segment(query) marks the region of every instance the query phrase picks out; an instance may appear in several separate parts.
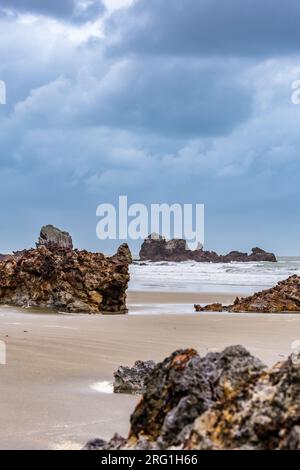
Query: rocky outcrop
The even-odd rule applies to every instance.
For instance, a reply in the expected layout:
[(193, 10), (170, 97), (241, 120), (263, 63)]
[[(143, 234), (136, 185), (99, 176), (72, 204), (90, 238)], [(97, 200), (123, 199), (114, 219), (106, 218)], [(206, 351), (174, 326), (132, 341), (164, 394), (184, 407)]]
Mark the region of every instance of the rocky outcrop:
[(113, 384), (115, 393), (140, 394), (145, 393), (145, 383), (148, 378), (155, 367), (155, 362), (151, 361), (136, 361), (132, 368), (128, 367), (120, 366), (114, 374), (114, 382)]
[(0, 263), (0, 303), (22, 307), (37, 307), (50, 308), (67, 312), (98, 313), (126, 313), (126, 291), (129, 279), (128, 265), (131, 261), (131, 254), (127, 245), (122, 245), (115, 256), (107, 257), (100, 253), (91, 253), (85, 250), (81, 251), (65, 247), (59, 247), (52, 242), (48, 244), (42, 244), (36, 249), (25, 250), (9, 257)]
[(73, 245), (72, 238), (68, 232), (62, 231), (52, 225), (46, 225), (41, 228), (39, 239), (36, 245), (37, 248), (41, 246), (55, 246), (60, 248), (64, 248), (73, 249)]
[(210, 353), (202, 358), (192, 349), (177, 351), (155, 367), (146, 384), (146, 391), (131, 417), (131, 428), (127, 439), (116, 434), (108, 443), (99, 439), (87, 443), (86, 449), (102, 450), (113, 449), (156, 449), (217, 450), (240, 449), (277, 450), (300, 449), (300, 360), (294, 360), (293, 356), (268, 370), (261, 362), (241, 346), (232, 346), (219, 353)]
[(213, 304), (203, 307), (200, 305), (195, 305), (195, 310), (199, 312), (204, 311), (213, 311), (246, 312), (269, 313), (300, 312), (300, 276), (294, 275), (287, 279), (278, 283), (274, 288), (262, 291), (246, 298), (236, 298), (234, 305), (224, 306), (220, 304)]
[(199, 449), (203, 450), (210, 449), (218, 450), (227, 449), (256, 450), (300, 450), (300, 370), (299, 366), (290, 357), (287, 361), (279, 363), (269, 370), (260, 375), (257, 381), (250, 386), (246, 394), (241, 397), (239, 388), (233, 390), (228, 399), (222, 401), (196, 420), (184, 444), (184, 449)]
[(262, 261), (277, 262), (276, 258), (274, 254), (266, 252), (259, 248), (253, 248), (251, 254), (244, 253), (237, 251), (233, 251), (225, 255), (219, 255), (213, 251), (204, 251), (203, 248), (192, 251), (188, 249), (186, 241), (182, 239), (175, 239), (168, 241), (162, 237), (153, 234), (144, 240), (139, 255), (141, 261), (150, 261), (154, 262), (161, 261), (171, 261), (175, 262), (190, 261), (219, 263), (240, 262), (257, 262)]

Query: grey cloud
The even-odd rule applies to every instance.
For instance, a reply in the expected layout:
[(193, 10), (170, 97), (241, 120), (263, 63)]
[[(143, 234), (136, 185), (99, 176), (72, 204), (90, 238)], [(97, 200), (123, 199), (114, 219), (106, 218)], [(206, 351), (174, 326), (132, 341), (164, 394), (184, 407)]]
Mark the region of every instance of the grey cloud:
[[(35, 240), (40, 224), (53, 223), (71, 231), (78, 245), (94, 250), (112, 249), (97, 241), (95, 234), (97, 204), (103, 202), (116, 203), (119, 194), (127, 194), (130, 202), (203, 202), (206, 206), (207, 247), (227, 251), (232, 248), (246, 249), (258, 243), (277, 252), (297, 251), (300, 225), (296, 216), (298, 209), (300, 168), (298, 154), (299, 146), (300, 108), (290, 103), (290, 81), (300, 77), (294, 61), (287, 59), (257, 64), (255, 60), (193, 57), (187, 53), (183, 56), (162, 56), (163, 46), (154, 54), (128, 55), (104, 57), (95, 44), (80, 47), (57, 34), (47, 31), (43, 21), (27, 25), (7, 21), (5, 30), (2, 23), (0, 78), (7, 79), (11, 106), (0, 108), (0, 205), (1, 213), (0, 252), (22, 248)], [(289, 233), (289, 247), (285, 247), (287, 226)], [(178, 44), (173, 43), (172, 54), (177, 54)], [(155, 3), (158, 9), (165, 0)], [(181, 2), (173, 0), (173, 8)], [(159, 28), (155, 36), (163, 36)], [(141, 50), (145, 50), (145, 43), (141, 42)]]
[(5, 9), (11, 10), (17, 13), (27, 13), (40, 14), (67, 21), (71, 21), (77, 23), (81, 23), (92, 20), (104, 12), (104, 6), (101, 0), (86, 0), (82, 1), (78, 0), (1, 0), (0, 5), (0, 9), (4, 10)]
[(300, 31), (299, 25), (300, 15), (300, 4), (298, 0), (286, 0), (283, 5), (282, 0), (174, 0), (138, 0), (129, 8), (116, 12), (107, 24), (107, 30), (111, 36), (115, 36), (115, 42), (111, 47), (111, 51), (122, 53), (127, 52), (159, 54), (210, 55), (267, 56), (277, 56), (286, 53), (299, 53)]
[[(40, 110), (42, 106), (49, 111), (44, 118), (49, 125), (68, 125), (101, 126), (121, 128), (133, 131), (172, 137), (176, 139), (185, 139), (191, 137), (204, 137), (216, 135), (226, 135), (252, 115), (252, 101), (251, 90), (240, 81), (232, 77), (232, 71), (238, 65), (224, 63), (214, 64), (200, 61), (188, 62), (180, 60), (169, 63), (154, 59), (143, 61), (130, 60), (114, 64), (100, 76), (96, 76), (98, 69), (72, 80), (60, 79), (34, 91), (28, 99), (18, 105), (18, 110), (28, 121), (39, 124), (40, 118)], [(238, 69), (242, 76), (240, 65)]]

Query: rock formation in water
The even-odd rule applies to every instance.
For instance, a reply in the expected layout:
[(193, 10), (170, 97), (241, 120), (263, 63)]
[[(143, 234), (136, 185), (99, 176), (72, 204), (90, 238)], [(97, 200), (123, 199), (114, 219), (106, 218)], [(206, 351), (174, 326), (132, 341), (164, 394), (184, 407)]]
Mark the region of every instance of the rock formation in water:
[(35, 307), (50, 308), (67, 312), (98, 313), (126, 313), (126, 292), (129, 280), (128, 266), (132, 260), (130, 250), (126, 244), (122, 245), (118, 250), (117, 254), (111, 257), (107, 257), (100, 253), (91, 253), (87, 251), (72, 250), (71, 245), (72, 241), (67, 233), (65, 238), (60, 236), (57, 230), (51, 230), (42, 233), (50, 235), (45, 240), (41, 235), (41, 239), (50, 243), (38, 243), (37, 249), (24, 250), (8, 257), (0, 262), (0, 303), (22, 307)]
[(128, 438), (115, 435), (109, 442), (99, 439), (89, 442), (84, 449), (102, 450), (113, 449), (149, 449), (223, 450), (236, 449), (279, 450), (300, 449), (300, 359), (292, 356), (268, 370), (259, 359), (254, 357), (241, 346), (232, 346), (219, 353), (210, 353), (201, 358), (195, 350), (190, 349), (177, 351), (155, 367), (146, 383), (146, 391), (131, 417), (131, 426)]
[(37, 248), (41, 246), (51, 246), (51, 245), (63, 248), (73, 249), (73, 245), (72, 238), (68, 232), (60, 230), (52, 225), (46, 225), (41, 228), (40, 235), (38, 242), (36, 245)]
[(114, 374), (114, 382), (113, 384), (115, 393), (140, 394), (145, 393), (145, 383), (148, 378), (155, 367), (155, 363), (150, 360), (148, 361), (136, 361), (132, 368), (128, 367), (120, 366)]
[(278, 283), (276, 286), (270, 289), (262, 291), (246, 298), (236, 298), (236, 299), (233, 305), (225, 306), (218, 304), (213, 304), (203, 307), (200, 305), (195, 305), (195, 310), (199, 312), (204, 311), (213, 311), (246, 312), (269, 313), (296, 312), (300, 312), (300, 276), (294, 275), (287, 279)]
[(191, 260), (199, 262), (225, 263), (234, 262), (257, 262), (262, 261), (277, 262), (276, 258), (274, 254), (266, 252), (259, 248), (253, 248), (251, 254), (244, 253), (237, 251), (233, 251), (225, 255), (219, 255), (213, 251), (204, 251), (203, 248), (192, 251), (188, 249), (186, 240), (180, 239), (174, 239), (168, 241), (164, 238), (155, 234), (153, 234), (144, 240), (139, 255), (141, 261), (150, 261), (154, 262), (159, 261), (168, 261), (179, 262)]

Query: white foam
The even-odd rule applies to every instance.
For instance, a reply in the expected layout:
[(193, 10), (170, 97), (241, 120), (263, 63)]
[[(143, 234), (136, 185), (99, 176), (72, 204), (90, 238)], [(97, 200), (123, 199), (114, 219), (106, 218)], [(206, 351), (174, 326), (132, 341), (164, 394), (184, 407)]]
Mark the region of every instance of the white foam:
[(97, 382), (91, 385), (91, 389), (100, 393), (108, 394), (112, 394), (113, 392), (113, 385), (111, 382), (107, 381), (99, 381), (101, 382)]
[(56, 444), (52, 446), (51, 447), (52, 450), (80, 450), (82, 449), (82, 445), (77, 442), (69, 441), (63, 441), (62, 443)]
[[(237, 286), (252, 288), (254, 292), (257, 288), (267, 288), (273, 286), (279, 281), (285, 279), (292, 274), (296, 274), (300, 275), (300, 258), (281, 258), (277, 263), (261, 262), (239, 263), (198, 263), (194, 261), (178, 263), (159, 263), (133, 264), (130, 269), (131, 273), (130, 290), (180, 292), (203, 292), (216, 291), (218, 286), (226, 286), (228, 291), (238, 292)], [(244, 292), (243, 288), (240, 292)]]

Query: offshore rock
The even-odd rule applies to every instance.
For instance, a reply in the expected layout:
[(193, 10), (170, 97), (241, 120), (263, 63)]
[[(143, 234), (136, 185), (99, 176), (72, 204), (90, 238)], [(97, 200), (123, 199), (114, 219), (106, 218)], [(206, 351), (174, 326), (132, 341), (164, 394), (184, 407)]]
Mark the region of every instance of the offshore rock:
[(207, 311), (218, 311), (241, 312), (275, 313), (292, 312), (300, 312), (300, 276), (294, 275), (287, 279), (278, 283), (276, 286), (270, 289), (262, 291), (246, 298), (236, 298), (234, 305), (224, 306), (220, 304), (213, 304), (202, 307), (199, 305), (194, 305), (196, 312)]
[(199, 249), (193, 251), (188, 249), (186, 241), (182, 239), (175, 239), (167, 241), (166, 239), (156, 234), (152, 234), (147, 238), (145, 239), (142, 245), (139, 256), (141, 261), (150, 261), (154, 262), (161, 261), (179, 262), (192, 260), (199, 262), (225, 263), (234, 262), (258, 262), (263, 261), (274, 262), (278, 261), (273, 253), (269, 253), (259, 248), (253, 248), (251, 254), (244, 253), (237, 251), (233, 251), (225, 255), (219, 255), (213, 251), (204, 251), (202, 247)]
[(35, 307), (50, 308), (67, 312), (94, 313), (126, 313), (126, 291), (129, 280), (128, 266), (131, 260), (130, 250), (127, 245), (122, 245), (115, 256), (107, 257), (100, 253), (91, 253), (84, 250), (80, 251), (58, 246), (52, 243), (43, 244), (36, 249), (25, 250), (15, 254), (0, 262), (0, 303), (22, 307)]
[(149, 377), (155, 367), (155, 362), (151, 361), (136, 361), (132, 368), (128, 367), (120, 366), (114, 374), (114, 393), (141, 394), (145, 392), (145, 382)]

